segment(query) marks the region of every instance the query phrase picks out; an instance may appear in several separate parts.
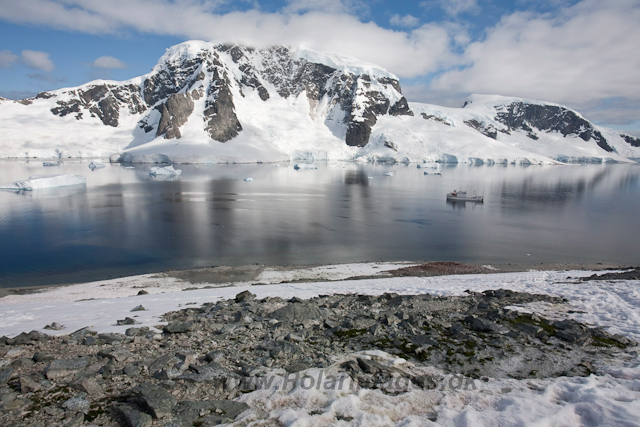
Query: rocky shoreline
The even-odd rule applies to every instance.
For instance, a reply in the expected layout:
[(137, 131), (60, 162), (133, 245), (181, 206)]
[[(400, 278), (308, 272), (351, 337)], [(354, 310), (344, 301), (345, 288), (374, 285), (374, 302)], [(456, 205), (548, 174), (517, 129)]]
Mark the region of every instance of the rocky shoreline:
[(87, 328), (57, 338), (35, 331), (0, 340), (0, 421), (6, 425), (55, 426), (109, 425), (132, 426), (208, 426), (234, 421), (239, 425), (262, 419), (267, 424), (269, 415), (265, 408), (248, 405), (246, 397), (257, 390), (311, 386), (377, 389), (394, 396), (412, 389), (430, 391), (440, 386), (444, 375), (455, 375), (458, 386), (475, 388), (484, 381), (503, 378), (529, 379), (565, 376), (588, 376), (618, 359), (637, 358), (637, 342), (570, 320), (553, 320), (519, 311), (513, 307), (531, 303), (566, 304), (562, 298), (503, 290), (469, 292), (464, 296), (401, 295), (389, 293), (380, 296), (341, 294), (321, 296), (307, 300), (270, 297), (259, 299), (246, 290), (232, 299), (167, 313), (162, 333), (135, 326), (135, 316), (117, 321), (132, 326), (124, 333), (96, 333)]

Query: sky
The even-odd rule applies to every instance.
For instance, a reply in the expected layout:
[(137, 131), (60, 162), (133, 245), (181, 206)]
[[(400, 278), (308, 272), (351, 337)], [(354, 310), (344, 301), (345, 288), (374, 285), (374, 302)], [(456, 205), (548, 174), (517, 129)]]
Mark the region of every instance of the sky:
[(472, 93), (505, 95), (555, 102), (575, 109), (594, 122), (640, 136), (640, 0), (316, 0), (0, 0), (0, 96), (18, 100), (42, 91), (79, 85), (98, 78), (124, 80), (148, 73), (168, 47), (187, 40), (237, 43), (254, 46), (287, 45), (349, 55), (380, 65), (399, 77), (407, 100), (457, 107)]

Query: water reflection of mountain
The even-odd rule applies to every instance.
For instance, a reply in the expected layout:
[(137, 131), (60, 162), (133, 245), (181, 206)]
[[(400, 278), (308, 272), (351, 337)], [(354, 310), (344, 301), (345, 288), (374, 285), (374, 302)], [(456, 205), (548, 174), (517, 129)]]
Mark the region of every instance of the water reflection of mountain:
[[(640, 230), (631, 227), (640, 208), (640, 167), (622, 165), (526, 167), (470, 167), (463, 165), (446, 168), (446, 173), (436, 180), (424, 176), (419, 168), (388, 165), (341, 165), (326, 165), (300, 173), (289, 167), (262, 165), (179, 166), (184, 171), (180, 181), (159, 181), (148, 178), (148, 165), (137, 165), (133, 170), (110, 166), (88, 176), (86, 188), (27, 194), (0, 193), (0, 258), (11, 261), (0, 268), (0, 284), (15, 283), (71, 282), (80, 277), (100, 278), (198, 266), (259, 264), (320, 264), (386, 260), (462, 260), (484, 262), (520, 262), (530, 254), (538, 260), (561, 260), (631, 263), (640, 249)], [(485, 204), (445, 203), (446, 193), (460, 188), (485, 194)], [(8, 182), (30, 174), (39, 166), (24, 164), (0, 170), (0, 177)], [(62, 166), (67, 174), (76, 172), (73, 166)], [(394, 171), (394, 177), (383, 177), (386, 171)], [(255, 179), (250, 183), (243, 181), (248, 175)]]

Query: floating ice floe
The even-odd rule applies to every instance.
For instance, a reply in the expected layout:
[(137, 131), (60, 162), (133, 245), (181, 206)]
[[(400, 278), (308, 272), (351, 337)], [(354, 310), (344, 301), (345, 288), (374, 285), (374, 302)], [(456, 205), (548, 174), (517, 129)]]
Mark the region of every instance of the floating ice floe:
[(294, 165), (294, 169), (298, 170), (307, 169), (317, 169), (317, 166), (313, 164), (303, 163), (299, 163)]
[(60, 166), (60, 162), (58, 161), (54, 161), (56, 162), (43, 162), (43, 166), (46, 167)]
[(64, 187), (79, 185), (86, 185), (86, 180), (84, 176), (80, 175), (36, 175), (30, 177), (26, 180), (17, 181), (12, 183), (1, 185), (0, 189), (7, 190), (24, 190), (29, 191), (37, 189)]
[(157, 167), (151, 167), (148, 173), (152, 176), (177, 176), (181, 175), (182, 171), (178, 169), (174, 169), (173, 165), (167, 165), (169, 166)]
[(394, 172), (387, 172), (383, 174), (385, 175), (383, 176), (394, 176)]
[(249, 177), (248, 177), (243, 180), (246, 182), (252, 182), (253, 180), (253, 178)]
[(94, 162), (92, 161), (88, 166), (89, 168), (93, 170), (106, 167), (105, 166), (105, 164), (98, 162)]

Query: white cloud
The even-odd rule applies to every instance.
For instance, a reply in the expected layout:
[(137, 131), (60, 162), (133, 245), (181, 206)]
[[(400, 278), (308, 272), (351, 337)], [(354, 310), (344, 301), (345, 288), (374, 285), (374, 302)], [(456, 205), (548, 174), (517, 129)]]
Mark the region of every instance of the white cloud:
[(10, 51), (8, 50), (2, 50), (4, 51), (0, 51), (0, 68), (6, 68), (10, 67), (17, 61), (18, 57)]
[(55, 67), (53, 63), (49, 57), (48, 53), (44, 52), (28, 50), (23, 50), (21, 55), (21, 59), (24, 64), (32, 68), (38, 69), (44, 71), (49, 72), (53, 71)]
[(123, 69), (127, 67), (127, 64), (120, 60), (114, 57), (108, 56), (103, 56), (98, 58), (93, 62), (92, 67), (96, 68), (109, 69)]
[[(621, 0), (613, 2), (602, 2), (598, 0), (586, 0), (555, 15), (539, 15), (520, 12), (504, 17), (497, 26), (489, 30), (485, 39), (470, 44), (463, 55), (468, 68), (447, 72), (433, 81), (431, 89), (453, 93), (467, 92), (486, 93), (520, 96), (557, 102), (579, 109), (595, 109), (604, 99), (619, 98), (640, 101), (640, 56), (637, 51), (640, 38), (640, 0)], [(637, 115), (637, 110), (631, 112)]]
[(367, 8), (366, 3), (360, 0), (287, 0), (287, 4), (283, 9), (283, 13), (301, 13), (312, 12), (335, 13), (345, 13), (349, 14)]
[(434, 6), (437, 6), (443, 9), (448, 15), (455, 16), (464, 12), (477, 13), (480, 9), (476, 0), (428, 0), (420, 3), (420, 6), (426, 8), (430, 8)]
[[(456, 55), (451, 53), (452, 36), (450, 28), (435, 24), (425, 25), (409, 32), (395, 31), (381, 27), (372, 22), (362, 22), (356, 17), (344, 12), (361, 6), (360, 0), (330, 0), (326, 2), (307, 0), (291, 0), (288, 4), (288, 12), (266, 13), (254, 9), (244, 12), (233, 12), (222, 15), (210, 13), (211, 3), (194, 0), (183, 0), (177, 3), (166, 0), (112, 0), (108, 2), (100, 0), (0, 0), (0, 17), (14, 22), (41, 25), (60, 29), (98, 34), (107, 33), (118, 33), (130, 28), (145, 33), (169, 35), (194, 39), (202, 39), (217, 42), (232, 42), (257, 46), (276, 45), (280, 44), (302, 46), (323, 51), (343, 53), (376, 63), (403, 77), (415, 76), (435, 71), (444, 65), (456, 64)], [(299, 14), (294, 11), (312, 10), (306, 13)]]
[(413, 28), (419, 25), (420, 20), (416, 17), (409, 14), (404, 16), (396, 14), (391, 17), (390, 22), (392, 26), (400, 27)]

